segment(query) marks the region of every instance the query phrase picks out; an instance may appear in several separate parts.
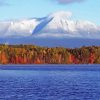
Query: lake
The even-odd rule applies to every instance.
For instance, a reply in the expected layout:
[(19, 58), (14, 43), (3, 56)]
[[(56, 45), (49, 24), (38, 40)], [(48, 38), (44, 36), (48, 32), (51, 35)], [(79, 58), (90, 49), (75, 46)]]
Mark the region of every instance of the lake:
[(19, 66), (13, 65), (0, 65), (0, 100), (100, 100), (100, 65), (24, 65), (17, 65)]

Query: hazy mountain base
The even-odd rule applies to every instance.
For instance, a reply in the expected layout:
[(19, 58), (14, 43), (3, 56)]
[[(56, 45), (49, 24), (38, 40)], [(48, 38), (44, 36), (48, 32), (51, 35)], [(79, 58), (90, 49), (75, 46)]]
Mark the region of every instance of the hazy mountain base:
[(72, 49), (68, 48), (55, 47), (55, 48), (42, 47), (30, 45), (0, 45), (0, 64), (100, 64), (100, 47), (94, 46), (86, 47), (76, 48)]
[(61, 38), (45, 38), (47, 37), (43, 38), (41, 37), (40, 39), (38, 36), (38, 38), (30, 36), (26, 37), (19, 37), (15, 36), (17, 37), (6, 37), (0, 38), (0, 44), (10, 44), (14, 45), (17, 44), (15, 45), (24, 44), (29, 44), (41, 46), (46, 47), (61, 47), (72, 48), (76, 48), (77, 47), (78, 48), (84, 46), (92, 46), (93, 45), (100, 46), (100, 39), (94, 39), (80, 38), (63, 38), (65, 37)]

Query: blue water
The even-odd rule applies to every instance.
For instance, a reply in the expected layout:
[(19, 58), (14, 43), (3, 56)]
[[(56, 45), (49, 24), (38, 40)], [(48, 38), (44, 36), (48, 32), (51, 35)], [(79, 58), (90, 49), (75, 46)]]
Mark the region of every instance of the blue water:
[(98, 65), (68, 65), (46, 65), (36, 66), (36, 65), (27, 67), (29, 66), (28, 65), (24, 66), (12, 66), (9, 65), (5, 66), (1, 66), (0, 69), (0, 100), (100, 100), (100, 66)]

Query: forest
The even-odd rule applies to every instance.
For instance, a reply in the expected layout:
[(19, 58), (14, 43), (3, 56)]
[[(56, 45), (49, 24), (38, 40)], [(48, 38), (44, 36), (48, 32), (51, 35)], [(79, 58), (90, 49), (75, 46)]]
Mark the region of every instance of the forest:
[(85, 46), (78, 48), (73, 48), (75, 49), (69, 48), (57, 47), (51, 48), (47, 47), (43, 47), (32, 45), (12, 45), (0, 44), (0, 64), (100, 64), (100, 47), (98, 46), (91, 46), (85, 47)]

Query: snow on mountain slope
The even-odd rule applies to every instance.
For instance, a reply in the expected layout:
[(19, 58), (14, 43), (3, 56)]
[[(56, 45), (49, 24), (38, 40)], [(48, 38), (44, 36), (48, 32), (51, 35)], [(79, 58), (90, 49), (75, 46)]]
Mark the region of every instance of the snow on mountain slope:
[(62, 33), (64, 33), (68, 31), (69, 31), (69, 26), (67, 26), (72, 24), (71, 29), (73, 32), (74, 30), (73, 21), (71, 21), (68, 19), (72, 16), (71, 15), (69, 12), (65, 13), (66, 12), (58, 12), (53, 14), (52, 14), (48, 16), (47, 17), (47, 18), (38, 25), (36, 29), (39, 27), (43, 26), (45, 27), (40, 28), (42, 29), (37, 31), (40, 33), (59, 33), (57, 34)]

